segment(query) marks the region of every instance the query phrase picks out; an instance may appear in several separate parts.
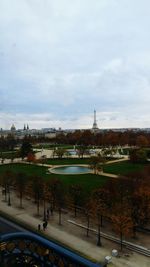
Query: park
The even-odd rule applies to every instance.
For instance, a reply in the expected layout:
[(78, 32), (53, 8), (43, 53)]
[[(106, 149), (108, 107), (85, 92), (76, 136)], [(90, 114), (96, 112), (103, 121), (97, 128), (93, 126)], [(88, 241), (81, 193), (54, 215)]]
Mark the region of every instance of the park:
[[(32, 227), (35, 221), (40, 222), (45, 221), (49, 223), (48, 228), (58, 226), (65, 231), (69, 231), (70, 235), (84, 236), (85, 241), (90, 237), (92, 243), (102, 248), (109, 247), (110, 238), (105, 238), (104, 234), (109, 234), (114, 240), (115, 246), (121, 255), (130, 254), (125, 248), (127, 242), (131, 242), (135, 246), (142, 245), (146, 249), (148, 240), (138, 231), (138, 227), (148, 227), (148, 210), (147, 208), (149, 192), (145, 190), (149, 182), (147, 178), (146, 171), (149, 167), (149, 161), (139, 162), (132, 162), (129, 157), (127, 150), (122, 148), (120, 153), (110, 153), (110, 148), (103, 149), (103, 156), (100, 152), (102, 149), (92, 149), (92, 154), (86, 149), (84, 153), (82, 147), (80, 154), (68, 153), (73, 150), (73, 146), (61, 146), (59, 152), (59, 148), (37, 148), (30, 151), (29, 145), (29, 153), (19, 158), (19, 156), (15, 158), (8, 157), (8, 151), (7, 156), (0, 166), (0, 177), (2, 192), (2, 198), (3, 204), (10, 209), (16, 209), (24, 218), (26, 213), (33, 218), (30, 227)], [(90, 173), (68, 174), (54, 172), (60, 168), (77, 167), (87, 168)], [(21, 219), (23, 223), (27, 223), (25, 219)], [(141, 182), (139, 175), (143, 177)], [(138, 199), (137, 206), (134, 205)], [(36, 223), (35, 228), (40, 224)], [(142, 205), (138, 202), (142, 200)], [(121, 246), (117, 245), (118, 241)], [(143, 208), (145, 212), (143, 215)], [(6, 212), (4, 208), (3, 212)]]

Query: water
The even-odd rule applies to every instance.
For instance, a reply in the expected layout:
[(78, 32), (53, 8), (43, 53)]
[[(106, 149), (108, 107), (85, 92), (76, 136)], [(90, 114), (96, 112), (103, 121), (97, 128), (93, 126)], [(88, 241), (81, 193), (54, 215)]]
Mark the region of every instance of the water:
[[(77, 155), (77, 151), (75, 150), (68, 150), (69, 154), (72, 156), (73, 156)], [(89, 152), (90, 156), (92, 154), (95, 154), (95, 150), (90, 149)]]
[(67, 151), (71, 154), (69, 155), (77, 155), (77, 154), (75, 150), (69, 150)]
[(92, 172), (90, 168), (82, 166), (64, 166), (62, 167), (58, 167), (51, 169), (50, 170), (51, 173), (64, 174), (81, 174), (90, 173)]

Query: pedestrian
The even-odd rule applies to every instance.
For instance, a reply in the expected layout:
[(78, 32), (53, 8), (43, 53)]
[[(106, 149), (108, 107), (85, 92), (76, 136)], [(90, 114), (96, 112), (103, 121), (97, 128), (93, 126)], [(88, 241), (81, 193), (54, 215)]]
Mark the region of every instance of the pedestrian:
[(43, 222), (43, 229), (45, 232), (45, 222)]
[(41, 229), (41, 225), (39, 223), (38, 225), (38, 231), (42, 230)]
[(44, 222), (43, 225), (43, 229), (45, 232), (45, 230), (47, 226), (47, 222)]
[(50, 208), (51, 214), (52, 216), (53, 214), (53, 208), (52, 207)]
[(47, 209), (47, 221), (49, 218), (49, 209)]
[(47, 215), (49, 215), (49, 209), (47, 207)]
[(45, 221), (45, 230), (47, 227), (48, 223), (49, 222)]

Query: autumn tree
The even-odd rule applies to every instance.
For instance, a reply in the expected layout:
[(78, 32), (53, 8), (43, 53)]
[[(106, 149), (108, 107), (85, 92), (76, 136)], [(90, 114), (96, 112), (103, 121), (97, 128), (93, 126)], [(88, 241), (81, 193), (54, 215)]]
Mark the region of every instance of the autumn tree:
[(130, 154), (129, 157), (131, 162), (134, 163), (145, 163), (147, 160), (147, 154), (145, 150), (143, 149), (132, 149), (134, 150), (130, 150)]
[(93, 215), (96, 220), (98, 229), (98, 236), (97, 245), (100, 246), (101, 246), (101, 234), (102, 220), (103, 216), (106, 216), (107, 212), (107, 207), (106, 203), (105, 190), (102, 189), (104, 188), (99, 188), (92, 192), (91, 200), (93, 209), (92, 207), (92, 209)]
[(46, 201), (50, 200), (49, 199), (49, 185), (47, 181), (43, 181), (42, 186), (44, 187), (42, 189), (43, 193), (42, 191), (43, 206), (43, 220), (46, 221)]
[(76, 151), (79, 158), (83, 158), (84, 155), (88, 153), (88, 149), (87, 146), (83, 145), (80, 145), (76, 147)]
[(90, 167), (94, 172), (94, 174), (97, 174), (98, 164), (99, 166), (99, 160), (97, 156), (91, 156), (89, 161), (89, 165)]
[(126, 207), (128, 210), (128, 212), (127, 212), (123, 209), (122, 211), (122, 208), (125, 208), (125, 206), (123, 207), (118, 204), (118, 206), (113, 208), (115, 209), (115, 210), (111, 218), (113, 224), (113, 228), (118, 235), (119, 233), (120, 238), (121, 250), (122, 252), (123, 244), (123, 237), (130, 235), (131, 235), (133, 227), (133, 223), (132, 218), (129, 212), (129, 208), (130, 207)]
[(81, 203), (83, 194), (83, 190), (81, 186), (76, 184), (72, 185), (71, 185), (69, 189), (71, 203), (72, 201), (74, 208), (74, 215), (76, 218), (77, 214), (77, 208)]
[(15, 174), (15, 186), (19, 194), (20, 202), (20, 208), (24, 207), (22, 205), (23, 195), (24, 195), (27, 183), (28, 179), (27, 181), (27, 176), (23, 173), (19, 173)]
[(3, 151), (5, 150), (5, 140), (3, 136), (1, 136), (0, 139), (0, 149), (1, 157), (1, 159), (3, 155)]
[(133, 226), (133, 222), (131, 214), (131, 208), (130, 195), (128, 185), (128, 179), (125, 178), (127, 177), (120, 177), (115, 186), (116, 186), (116, 190), (115, 192), (114, 199), (111, 216), (111, 220), (113, 224), (113, 228), (118, 235), (119, 233), (120, 239), (121, 249), (122, 251), (123, 241), (123, 237), (124, 237), (132, 233)]
[[(8, 206), (11, 206), (11, 196), (10, 198), (11, 194), (11, 186), (15, 185), (14, 184), (14, 174), (9, 170), (7, 170), (2, 177), (2, 185), (4, 189), (5, 199), (5, 201), (8, 201)], [(8, 200), (7, 198), (8, 195)]]
[(147, 166), (141, 171), (136, 172), (134, 173), (130, 173), (130, 175), (128, 178), (128, 191), (130, 195), (130, 201), (131, 215), (133, 223), (133, 237), (137, 236), (136, 235), (136, 231), (138, 227), (144, 227), (150, 220), (149, 213), (150, 215), (150, 189), (149, 191), (150, 185), (150, 181), (149, 176), (150, 170), (149, 166)]
[(89, 163), (90, 167), (90, 168), (94, 170), (94, 174), (97, 174), (99, 170), (100, 171), (104, 170), (103, 169), (103, 166), (105, 162), (105, 158), (99, 154), (96, 156), (91, 156), (90, 159)]
[(61, 181), (60, 180), (57, 184), (57, 186), (55, 192), (55, 197), (56, 205), (58, 209), (59, 217), (59, 225), (63, 224), (62, 223), (62, 210), (65, 206), (66, 201), (66, 197), (63, 185)]
[(89, 144), (94, 145), (94, 140), (95, 138), (93, 133), (89, 130), (86, 130), (82, 132), (78, 142), (79, 145), (83, 146), (88, 147)]
[(56, 204), (56, 200), (58, 196), (58, 192), (60, 188), (60, 180), (58, 179), (51, 179), (48, 184), (49, 199), (50, 205), (52, 212), (55, 208)]
[(20, 155), (22, 159), (23, 159), (28, 156), (29, 153), (33, 153), (33, 150), (32, 145), (27, 141), (29, 140), (24, 139), (24, 140), (20, 149)]
[(55, 155), (60, 159), (62, 159), (66, 152), (66, 149), (59, 147), (61, 148), (57, 147), (59, 148), (55, 149)]
[(40, 201), (43, 199), (43, 182), (42, 178), (37, 176), (33, 176), (32, 178), (31, 176), (31, 186), (33, 194), (34, 195), (35, 201), (37, 205), (37, 215), (39, 216)]
[(136, 139), (136, 145), (139, 147), (147, 147), (149, 143), (147, 138), (145, 138), (147, 137), (143, 135), (139, 135)]
[(91, 199), (88, 199), (83, 207), (85, 217), (86, 217), (87, 224), (86, 231), (86, 235), (87, 237), (89, 236), (90, 224), (91, 219), (92, 221), (93, 213), (93, 203)]
[(30, 162), (35, 162), (36, 158), (34, 153), (33, 152), (29, 152), (27, 156), (27, 161)]

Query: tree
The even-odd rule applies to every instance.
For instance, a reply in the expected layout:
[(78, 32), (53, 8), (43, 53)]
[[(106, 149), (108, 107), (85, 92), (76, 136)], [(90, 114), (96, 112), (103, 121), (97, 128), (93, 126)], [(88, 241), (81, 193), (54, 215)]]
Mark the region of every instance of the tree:
[(16, 141), (13, 135), (11, 134), (9, 134), (6, 139), (6, 142), (8, 150), (13, 151), (14, 151), (15, 146), (17, 142)]
[(8, 206), (11, 206), (11, 197), (10, 199), (11, 190), (10, 190), (12, 185), (14, 184), (14, 176), (12, 172), (8, 170), (8, 171), (5, 172), (2, 178), (2, 185), (4, 189), (5, 197), (5, 201), (7, 201), (7, 193), (8, 195)]
[(65, 198), (66, 200), (64, 189), (61, 181), (58, 182), (60, 183), (57, 183), (56, 191), (55, 192), (56, 204), (58, 208), (59, 216), (59, 225), (63, 224), (62, 223), (61, 216), (62, 218), (62, 208), (66, 207), (65, 206)]
[(0, 147), (1, 159), (3, 156), (3, 152), (5, 149), (5, 140), (3, 136), (1, 136), (0, 139)]
[(90, 144), (94, 144), (94, 136), (92, 132), (90, 131), (92, 130), (86, 130), (82, 132), (81, 131), (81, 135), (79, 139), (78, 144), (82, 144), (81, 145), (86, 147)]
[(130, 174), (130, 176), (128, 180), (129, 184), (130, 195), (131, 201), (130, 205), (131, 207), (131, 215), (133, 222), (133, 237), (137, 236), (136, 235), (136, 231), (137, 227), (142, 227), (149, 223), (150, 219), (149, 215), (150, 213), (150, 189), (149, 191), (150, 185), (150, 181), (149, 177), (150, 170), (149, 165), (142, 170), (142, 171)]
[(23, 195), (25, 191), (27, 183), (27, 178), (25, 174), (23, 173), (17, 173), (15, 176), (15, 184), (16, 188), (19, 193), (20, 203), (20, 208), (24, 207), (22, 205), (22, 203)]
[(70, 196), (72, 203), (73, 201), (74, 211), (74, 215), (76, 218), (77, 214), (77, 207), (81, 204), (82, 192), (82, 187), (79, 185), (71, 185), (70, 188)]
[(91, 199), (92, 205), (92, 209), (93, 215), (97, 222), (98, 230), (98, 235), (97, 246), (101, 246), (101, 234), (102, 220), (103, 216), (107, 214), (107, 208), (105, 194), (105, 190), (102, 189), (104, 188), (98, 188), (98, 189), (93, 191), (92, 194)]
[(94, 174), (98, 173), (97, 172), (97, 170), (99, 163), (99, 158), (97, 156), (93, 156), (91, 157), (90, 158), (90, 163), (89, 161), (90, 168), (94, 170)]
[(44, 199), (43, 198), (43, 182), (42, 178), (37, 176), (34, 176), (30, 179), (32, 179), (31, 182), (32, 191), (34, 195), (36, 204), (37, 204), (37, 215), (39, 216), (40, 200)]
[(20, 149), (20, 155), (22, 159), (23, 159), (28, 156), (29, 153), (33, 153), (33, 150), (32, 145), (27, 141), (29, 140), (24, 140)]
[(79, 145), (81, 146), (77, 146), (76, 148), (77, 156), (78, 154), (79, 158), (83, 158), (83, 157), (87, 152), (88, 154), (88, 150), (87, 146), (83, 145)]
[(58, 194), (59, 189), (58, 189), (60, 186), (60, 180), (56, 179), (53, 179), (49, 181), (48, 185), (49, 197), (51, 209), (52, 211), (54, 210), (56, 205), (56, 201)]
[(43, 182), (43, 191), (42, 189), (43, 193), (43, 220), (46, 221), (46, 200), (50, 199), (49, 198), (48, 186), (48, 182)]
[(66, 149), (62, 148), (58, 148), (55, 150), (55, 154), (59, 159), (63, 159), (62, 158), (65, 154), (66, 153)]
[(35, 162), (36, 158), (34, 153), (33, 152), (29, 152), (27, 156), (27, 161), (30, 162)]
[(120, 177), (120, 178), (115, 185), (116, 190), (115, 192), (113, 205), (112, 210), (111, 218), (115, 232), (120, 235), (120, 239), (121, 249), (122, 251), (122, 245), (123, 237), (128, 235), (132, 232), (133, 226), (133, 222), (131, 214), (131, 210), (130, 193), (129, 188), (128, 179), (124, 178), (125, 177)]
[(136, 145), (139, 147), (147, 147), (149, 143), (147, 138), (143, 135), (139, 135), (136, 139)]
[(120, 238), (121, 250), (122, 252), (123, 244), (123, 236), (126, 236), (130, 234), (133, 228), (133, 222), (131, 216), (132, 215), (127, 214), (125, 210), (123, 210), (119, 209), (123, 207), (116, 207), (115, 213), (111, 216), (112, 224), (113, 222), (113, 227), (115, 231), (118, 235), (119, 232)]
[(88, 199), (88, 200), (85, 205), (84, 208), (84, 213), (86, 217), (87, 223), (86, 234), (87, 238), (89, 236), (90, 224), (90, 220), (92, 217), (93, 208), (93, 204), (91, 200), (92, 199)]
[(147, 160), (147, 155), (145, 150), (143, 149), (132, 149), (134, 150), (130, 150), (130, 156), (129, 154), (130, 160), (133, 164), (134, 163), (145, 163)]
[(105, 162), (105, 158), (99, 154), (96, 156), (94, 156), (90, 157), (90, 168), (94, 170), (94, 174), (96, 174), (99, 172), (97, 171), (101, 171), (103, 170), (103, 166)]

